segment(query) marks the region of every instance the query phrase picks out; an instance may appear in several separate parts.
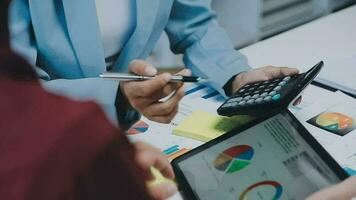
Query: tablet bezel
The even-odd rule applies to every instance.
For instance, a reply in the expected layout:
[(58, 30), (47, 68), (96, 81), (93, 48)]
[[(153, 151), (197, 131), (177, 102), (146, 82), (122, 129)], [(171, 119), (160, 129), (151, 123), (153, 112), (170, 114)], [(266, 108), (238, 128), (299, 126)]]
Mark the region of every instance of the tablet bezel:
[(183, 192), (184, 197), (190, 199), (196, 200), (199, 199), (198, 195), (193, 191), (190, 185), (182, 171), (179, 167), (179, 163), (189, 158), (194, 155), (203, 151), (211, 147), (212, 146), (232, 137), (266, 120), (279, 114), (281, 114), (294, 126), (297, 131), (307, 143), (320, 157), (325, 163), (335, 174), (341, 181), (345, 179), (349, 176), (343, 169), (321, 145), (317, 141), (299, 121), (295, 117), (288, 109), (282, 112), (275, 114), (271, 114), (252, 121), (238, 128), (212, 140), (178, 157), (171, 162), (175, 173), (177, 182), (180, 188)]

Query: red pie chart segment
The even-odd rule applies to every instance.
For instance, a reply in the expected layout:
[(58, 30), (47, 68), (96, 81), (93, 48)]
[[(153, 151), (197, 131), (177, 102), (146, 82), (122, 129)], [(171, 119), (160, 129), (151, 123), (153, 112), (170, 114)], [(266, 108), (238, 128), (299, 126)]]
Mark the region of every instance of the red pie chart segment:
[(254, 152), (253, 148), (247, 145), (237, 145), (239, 146), (234, 146), (227, 149), (221, 153), (216, 157), (214, 161), (214, 168), (220, 171), (224, 171), (226, 173), (234, 173), (241, 170), (249, 165), (254, 154)]

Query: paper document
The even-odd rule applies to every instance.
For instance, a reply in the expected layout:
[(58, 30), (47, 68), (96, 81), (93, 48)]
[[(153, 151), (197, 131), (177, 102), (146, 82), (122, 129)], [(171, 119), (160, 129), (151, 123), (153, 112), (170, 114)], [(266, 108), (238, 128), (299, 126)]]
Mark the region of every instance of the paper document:
[(321, 96), (317, 102), (299, 112), (296, 112), (295, 115), (308, 130), (338, 162), (339, 164), (343, 166), (348, 173), (356, 173), (356, 151), (355, 147), (356, 141), (356, 100), (353, 98), (340, 92), (336, 92), (326, 96)]
[(164, 152), (167, 156), (169, 160), (171, 160), (185, 152), (202, 144), (203, 142), (185, 137), (179, 136), (173, 134), (173, 129), (180, 124), (196, 110), (200, 110), (211, 114), (216, 115), (217, 108), (221, 105), (224, 100), (222, 96), (214, 90), (204, 85), (194, 84), (187, 84), (184, 98), (180, 101), (178, 112), (170, 124), (164, 124), (151, 121), (144, 117), (130, 128), (127, 133), (131, 141), (143, 141), (152, 145), (164, 151), (169, 150), (173, 150), (168, 152)]
[(302, 112), (303, 110), (307, 109), (315, 104), (316, 107), (320, 101), (320, 99), (328, 97), (330, 95), (332, 96), (334, 92), (327, 90), (324, 89), (310, 84), (301, 95), (302, 96), (302, 100), (301, 103), (295, 106), (293, 105), (289, 107), (289, 110), (294, 114), (298, 112)]
[(204, 142), (207, 142), (233, 129), (246, 123), (252, 119), (252, 117), (245, 115), (238, 116), (228, 117), (221, 116), (202, 111), (195, 111), (180, 124), (175, 128), (173, 130), (173, 134), (185, 137), (190, 138)]
[(321, 71), (317, 78), (316, 77), (316, 81), (334, 88), (337, 89), (347, 92), (351, 94), (356, 95), (356, 77), (355, 79), (356, 71), (356, 56), (350, 58), (342, 60), (337, 60), (329, 61), (325, 62), (325, 66)]

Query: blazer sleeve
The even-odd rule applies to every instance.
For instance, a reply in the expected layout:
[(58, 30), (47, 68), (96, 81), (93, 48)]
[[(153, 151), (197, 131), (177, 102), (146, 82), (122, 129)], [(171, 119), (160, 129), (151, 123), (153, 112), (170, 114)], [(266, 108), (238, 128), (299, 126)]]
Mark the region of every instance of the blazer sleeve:
[(37, 52), (36, 43), (33, 31), (30, 11), (28, 1), (24, 0), (12, 0), (9, 9), (9, 22), (10, 42), (12, 50), (27, 60), (32, 66), (36, 66)]
[(188, 0), (175, 0), (173, 4), (172, 11), (166, 29), (167, 34), (170, 40), (171, 49), (175, 53), (184, 53), (183, 62), (184, 60), (185, 65), (191, 68), (193, 73), (200, 76), (208, 77), (213, 80), (210, 85), (224, 96), (225, 94), (223, 87), (233, 76), (244, 71), (250, 70), (246, 57), (234, 49), (231, 41), (227, 34), (218, 24), (216, 19), (216, 15), (211, 8), (211, 0), (198, 0), (194, 1)]
[(47, 91), (76, 100), (83, 101), (92, 100), (99, 104), (113, 123), (116, 124), (118, 123), (118, 119), (116, 113), (115, 101), (119, 83), (116, 81), (107, 80), (103, 80), (99, 78), (84, 78), (80, 79), (59, 79), (51, 80), (47, 81), (42, 79), (41, 84)]

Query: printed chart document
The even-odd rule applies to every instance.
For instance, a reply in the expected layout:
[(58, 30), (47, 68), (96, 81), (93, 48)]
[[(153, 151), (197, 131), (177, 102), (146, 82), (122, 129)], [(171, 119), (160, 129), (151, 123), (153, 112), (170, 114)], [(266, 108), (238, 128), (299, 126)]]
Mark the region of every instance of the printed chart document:
[(185, 152), (186, 152), (204, 143), (201, 141), (173, 134), (173, 130), (195, 111), (199, 110), (215, 116), (217, 115), (216, 109), (223, 103), (224, 99), (217, 91), (205, 85), (195, 84), (187, 84), (184, 98), (183, 98), (179, 104), (179, 109), (177, 114), (170, 124), (164, 124), (151, 121), (144, 117), (130, 128), (126, 133), (131, 141), (143, 141), (152, 145), (162, 150), (168, 157), (171, 160)]
[(355, 146), (356, 142), (356, 100), (353, 98), (340, 92), (335, 92), (334, 94), (323, 97), (321, 96), (318, 102), (306, 108), (299, 112), (296, 112), (295, 115), (299, 120), (309, 131), (324, 147), (345, 169), (350, 174), (356, 174), (356, 150)]

